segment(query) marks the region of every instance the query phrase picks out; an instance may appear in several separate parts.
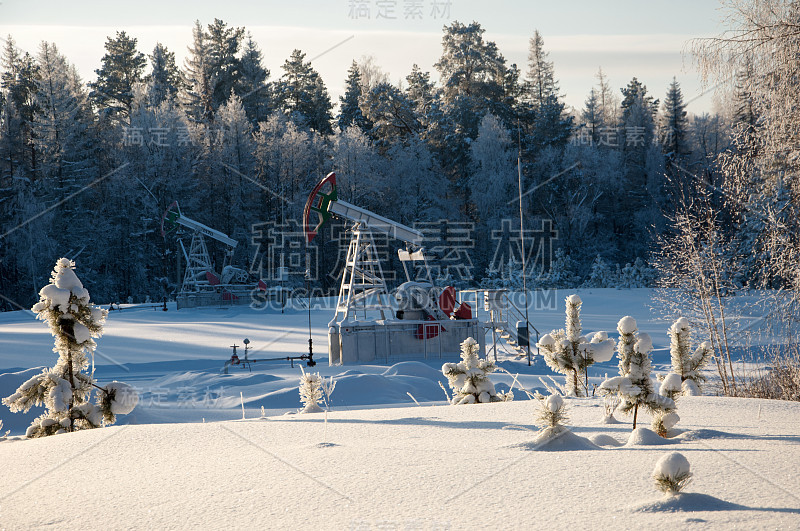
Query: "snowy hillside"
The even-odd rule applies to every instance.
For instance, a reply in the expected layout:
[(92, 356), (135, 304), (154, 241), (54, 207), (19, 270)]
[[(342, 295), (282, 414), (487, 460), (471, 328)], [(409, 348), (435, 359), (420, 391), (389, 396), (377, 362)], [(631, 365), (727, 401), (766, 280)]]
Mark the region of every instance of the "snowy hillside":
[[(469, 406), (436, 406), (330, 412), (326, 423), (324, 414), (294, 415), (214, 423), (119, 426), (36, 440), (0, 443), (2, 498), (0, 526), (11, 529), (52, 526), (67, 528), (137, 527), (315, 529), (651, 529), (680, 529), (695, 524), (717, 528), (797, 528), (800, 522), (795, 463), (800, 459), (800, 403), (687, 396), (681, 402), (682, 435), (652, 446), (652, 437), (640, 437), (640, 444), (626, 444), (631, 424), (601, 425), (602, 408), (598, 399), (568, 399), (575, 435), (604, 443), (591, 450), (576, 450), (574, 445), (539, 449), (534, 444), (533, 405), (530, 401)], [(678, 499), (666, 502), (654, 488), (650, 475), (657, 460), (672, 449), (682, 452), (690, 462), (695, 479)]]
[[(0, 527), (12, 529), (44, 526), (104, 528), (106, 522), (135, 527), (242, 527), (354, 529), (491, 527), (513, 529), (555, 527), (681, 527), (693, 522), (752, 527), (796, 527), (800, 521), (794, 464), (800, 456), (800, 404), (712, 397), (682, 397), (677, 404), (681, 420), (669, 441), (641, 429), (631, 437), (630, 419), (617, 412), (622, 424), (604, 424), (601, 398), (568, 399), (571, 434), (544, 446), (536, 444), (536, 404), (514, 385), (515, 402), (458, 407), (446, 405), (441, 367), (443, 359), (387, 360), (384, 364), (329, 367), (324, 356), (330, 308), (312, 311), (312, 331), (320, 363), (312, 369), (337, 382), (326, 414), (298, 415), (300, 368), (285, 361), (254, 364), (252, 373), (239, 367), (221, 372), (234, 344), (251, 339), (251, 359), (301, 354), (307, 351), (306, 312), (271, 313), (241, 308), (156, 311), (142, 305), (112, 312), (98, 346), (95, 377), (102, 383), (118, 379), (138, 387), (140, 405), (112, 427), (32, 440), (19, 437), (39, 410), (19, 415), (0, 407), (0, 419), (12, 435), (1, 443)], [(615, 338), (614, 326), (621, 315), (633, 315), (654, 340), (653, 367), (657, 374), (669, 370), (667, 323), (650, 315), (651, 290), (582, 290), (584, 332), (606, 330)], [(0, 313), (0, 394), (6, 396), (54, 357), (48, 329), (26, 312)], [(665, 503), (649, 478), (657, 459), (672, 449), (686, 455), (696, 477), (684, 494)], [(539, 376), (564, 381), (537, 360), (532, 367), (501, 352), (499, 366), (518, 377), (523, 387), (547, 392)], [(532, 321), (542, 333), (563, 326), (563, 303), (555, 309), (531, 308)], [(617, 372), (616, 358), (590, 367), (592, 383)], [(513, 382), (508, 373), (491, 374), (498, 391), (509, 391)], [(649, 426), (649, 416), (642, 415), (641, 426)], [(739, 316), (744, 324), (758, 316)], [(70, 510), (79, 499), (82, 511)], [(87, 525), (84, 509), (93, 516)]]
[[(138, 387), (141, 402), (131, 415), (119, 418), (120, 423), (198, 422), (241, 418), (241, 399), (250, 416), (258, 414), (263, 406), (269, 414), (281, 414), (301, 407), (297, 387), (301, 369), (284, 361), (254, 364), (252, 372), (233, 366), (227, 375), (221, 372), (231, 353), (230, 345), (238, 344), (241, 357), (244, 337), (251, 339), (250, 358), (270, 358), (307, 353), (307, 312), (287, 309), (286, 313), (253, 310), (244, 307), (157, 311), (143, 305), (110, 312), (95, 358), (95, 376), (101, 384), (117, 379)], [(327, 324), (334, 312), (328, 307), (312, 311), (314, 350), (319, 363), (313, 370), (338, 380), (331, 406), (336, 409), (394, 405), (414, 405), (414, 401), (443, 403), (445, 398), (438, 382), (448, 383), (441, 371), (442, 362), (459, 360), (421, 359), (395, 365), (403, 360), (391, 359), (380, 365), (329, 367), (327, 363)], [(604, 330), (616, 338), (615, 326), (621, 315), (634, 315), (641, 330), (650, 334), (654, 341), (653, 366), (655, 374), (669, 371), (668, 321), (655, 318), (650, 311), (652, 290), (578, 289), (583, 302), (582, 317), (585, 332)], [(26, 379), (53, 362), (52, 339), (46, 327), (29, 312), (0, 312), (0, 395), (8, 396)], [(518, 376), (523, 386), (546, 392), (538, 376), (551, 374), (563, 383), (563, 377), (551, 372), (540, 359), (530, 368), (525, 362), (513, 361), (500, 349), (500, 367)], [(571, 292), (559, 291), (555, 297), (557, 308), (537, 308), (531, 300), (531, 321), (543, 333), (564, 326), (563, 298)], [(40, 410), (35, 408), (28, 414), (11, 414), (5, 406), (0, 406), (0, 419), (13, 436), (21, 434)], [(599, 384), (605, 375), (617, 375), (617, 358), (591, 366), (592, 381)], [(510, 376), (497, 372), (492, 376), (499, 390), (508, 390), (513, 382)], [(526, 399), (524, 393), (516, 392), (516, 400)], [(740, 317), (747, 323), (755, 317)], [(713, 367), (707, 374), (714, 377)]]

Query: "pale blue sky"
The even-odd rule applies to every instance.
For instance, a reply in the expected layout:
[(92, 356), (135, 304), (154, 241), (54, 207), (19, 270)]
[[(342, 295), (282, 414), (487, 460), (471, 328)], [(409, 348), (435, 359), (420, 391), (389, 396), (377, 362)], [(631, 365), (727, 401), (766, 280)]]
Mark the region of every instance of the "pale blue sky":
[[(495, 41), (509, 63), (526, 64), (527, 40), (537, 28), (543, 36), (567, 103), (581, 108), (600, 65), (618, 90), (636, 75), (656, 97), (662, 98), (673, 75), (682, 83), (685, 99), (690, 100), (702, 90), (690, 56), (681, 54), (688, 38), (714, 35), (722, 31), (717, 0), (595, 1), (581, 0), (513, 2), (505, 1), (449, 0), (449, 17), (445, 0), (305, 0), (293, 2), (272, 0), (215, 2), (204, 0), (189, 3), (145, 0), (135, 2), (30, 0), (2, 0), (0, 7), (0, 36), (11, 34), (22, 48), (34, 53), (41, 40), (53, 41), (88, 81), (94, 79), (94, 69), (98, 68), (106, 36), (123, 29), (139, 39), (139, 48), (147, 54), (158, 40), (176, 52), (181, 64), (191, 37), (191, 25), (196, 18), (205, 23), (219, 17), (232, 25), (247, 27), (260, 45), (273, 78), (280, 76), (280, 66), (295, 47), (304, 50), (310, 58), (353, 36), (343, 44), (313, 61), (335, 99), (341, 94), (350, 60), (371, 54), (395, 83), (407, 74), (414, 62), (435, 75), (433, 65), (440, 56), (441, 27), (455, 19), (463, 22), (478, 21), (486, 30), (486, 37)], [(706, 96), (691, 102), (689, 110), (696, 113), (711, 110), (712, 97)], [(354, 19), (351, 15), (352, 4), (368, 5), (370, 18)], [(394, 19), (375, 19), (380, 5), (394, 7)], [(415, 4), (421, 5), (421, 20), (405, 17), (405, 9)], [(438, 14), (432, 14), (434, 1), (440, 6)]]

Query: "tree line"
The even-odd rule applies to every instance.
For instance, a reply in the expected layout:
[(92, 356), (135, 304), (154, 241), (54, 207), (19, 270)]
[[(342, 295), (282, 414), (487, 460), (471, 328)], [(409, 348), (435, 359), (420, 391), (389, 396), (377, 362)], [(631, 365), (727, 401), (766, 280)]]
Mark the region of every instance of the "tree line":
[[(175, 241), (160, 235), (161, 214), (176, 199), (186, 214), (239, 240), (235, 262), (251, 267), (265, 250), (253, 232), (260, 225), (296, 226), (309, 190), (329, 171), (338, 172), (341, 198), (407, 224), (442, 222), (468, 227), (464, 255), (469, 267), (443, 280), (463, 285), (486, 282), (513, 286), (520, 278), (519, 256), (497, 251), (502, 242), (520, 235), (503, 219), (518, 219), (518, 163), (521, 173), (526, 231), (548, 226), (549, 248), (528, 271), (531, 287), (653, 285), (657, 276), (650, 264), (658, 240), (673, 229), (678, 198), (702, 196), (703, 186), (718, 183), (721, 155), (730, 152), (742, 124), (755, 127), (758, 122), (746, 70), (740, 87), (716, 114), (688, 115), (679, 83), (673, 80), (661, 102), (636, 76), (617, 92), (601, 69), (582, 109), (567, 109), (541, 34), (531, 36), (527, 65), (509, 64), (480, 24), (455, 22), (443, 28), (441, 56), (435, 65), (439, 81), (415, 65), (401, 83), (389, 83), (387, 74), (369, 57), (354, 60), (346, 74), (345, 91), (335, 107), (321, 77), (301, 50), (294, 50), (275, 75), (264, 67), (263, 52), (247, 31), (217, 19), (206, 25), (196, 22), (184, 65), (177, 65), (174, 53), (160, 43), (147, 55), (138, 49), (136, 38), (122, 31), (108, 37), (96, 79), (86, 83), (54, 43), (43, 42), (34, 54), (19, 49), (9, 35), (2, 56), (0, 110), (0, 308), (29, 307), (47, 276), (54, 257), (65, 255), (78, 261), (98, 300), (156, 299), (173, 294), (180, 283)], [(319, 241), (320, 270), (336, 268), (336, 235)], [(444, 230), (442, 249), (460, 244)], [(336, 284), (329, 274), (317, 282), (325, 290)]]

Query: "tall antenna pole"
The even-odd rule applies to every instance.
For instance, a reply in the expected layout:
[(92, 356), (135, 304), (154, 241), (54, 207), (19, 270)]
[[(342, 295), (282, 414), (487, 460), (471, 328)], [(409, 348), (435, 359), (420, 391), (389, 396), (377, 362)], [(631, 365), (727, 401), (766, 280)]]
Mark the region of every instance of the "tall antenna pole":
[(523, 214), (522, 191), (521, 153), (521, 131), (519, 119), (518, 120), (518, 183), (519, 205), (520, 227), (521, 252), (522, 264), (522, 270), (523, 288), (525, 305), (525, 328), (528, 335), (526, 346), (528, 366), (531, 366), (531, 359), (529, 325), (528, 293), (527, 289), (526, 272), (526, 257), (524, 239), (524, 227)]

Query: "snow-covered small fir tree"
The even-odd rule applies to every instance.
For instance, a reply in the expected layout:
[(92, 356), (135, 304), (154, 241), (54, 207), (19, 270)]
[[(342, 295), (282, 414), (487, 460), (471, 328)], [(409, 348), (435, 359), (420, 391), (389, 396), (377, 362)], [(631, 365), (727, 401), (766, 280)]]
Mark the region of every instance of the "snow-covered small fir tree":
[(692, 476), (688, 460), (680, 452), (670, 452), (661, 457), (657, 462), (653, 471), (653, 477), (657, 489), (669, 495), (676, 495), (689, 483)]
[(458, 363), (445, 363), (442, 368), (442, 372), (447, 378), (453, 393), (451, 403), (455, 405), (508, 401), (513, 399), (513, 393), (497, 393), (488, 375), (495, 370), (494, 362), (487, 359), (480, 359), (478, 355), (479, 345), (473, 338), (469, 337), (461, 343), (461, 355), (462, 361)]
[(661, 382), (659, 393), (675, 401), (682, 392), (682, 381), (680, 375), (675, 373), (668, 373)]
[(578, 295), (573, 294), (566, 298), (566, 325), (564, 330), (555, 330), (541, 337), (537, 345), (548, 366), (555, 371), (566, 375), (567, 395), (572, 396), (582, 396), (581, 387), (587, 387), (587, 370), (589, 366), (597, 362), (609, 361), (613, 355), (614, 349), (614, 341), (610, 340), (605, 332), (598, 332), (590, 339), (586, 336), (581, 336), (582, 328), (580, 317), (580, 310), (582, 302)]
[(666, 409), (666, 410), (653, 411), (652, 424), (652, 428), (655, 433), (662, 437), (668, 437), (670, 430), (679, 422), (680, 418), (678, 414), (673, 410)]
[[(691, 354), (690, 339), (690, 327), (689, 322), (686, 318), (682, 317), (675, 321), (669, 329), (672, 373), (680, 378), (679, 382), (674, 378), (668, 383), (666, 378), (662, 385), (662, 394), (669, 397), (669, 393), (673, 393), (673, 398), (679, 394), (689, 396), (702, 395), (701, 383), (707, 381), (701, 371), (710, 360), (713, 353), (710, 343), (702, 342)], [(679, 393), (674, 392), (675, 383), (679, 384)]]
[(564, 428), (563, 423), (569, 421), (566, 405), (562, 396), (558, 394), (552, 394), (546, 397), (540, 395), (536, 396), (539, 401), (539, 410), (537, 420), (537, 424), (541, 425), (543, 430), (548, 429), (555, 431), (559, 431)]
[(301, 368), (302, 373), (300, 379), (299, 391), (300, 397), (304, 407), (301, 413), (311, 413), (322, 412), (323, 410), (320, 406), (323, 400), (323, 380), (319, 373), (307, 373)]
[[(97, 427), (115, 422), (116, 414), (127, 414), (137, 405), (138, 397), (134, 389), (124, 383), (113, 382), (104, 388), (97, 386), (92, 375), (84, 373), (97, 345), (93, 339), (101, 336), (107, 311), (91, 304), (89, 295), (74, 271), (75, 263), (65, 258), (57, 260), (49, 284), (39, 291), (40, 299), (32, 308), (38, 319), (46, 321), (55, 340), (54, 352), (58, 354), (58, 361), (53, 368), (44, 370), (21, 385), (16, 392), (2, 401), (13, 412), (27, 412), (34, 406), (45, 405), (46, 410), (40, 417), (36, 418), (26, 432), (26, 436), (32, 438)], [(90, 402), (93, 387), (99, 388), (95, 403)]]
[(633, 428), (635, 431), (639, 408), (643, 407), (655, 416), (663, 412), (675, 410), (676, 406), (673, 400), (654, 392), (650, 378), (651, 365), (650, 360), (650, 353), (653, 347), (651, 338), (647, 333), (638, 333), (636, 321), (633, 317), (625, 316), (618, 323), (617, 329), (620, 337), (617, 347), (617, 351), (619, 358), (619, 376), (608, 379), (601, 384), (600, 391), (606, 394), (618, 394), (622, 401), (620, 409), (626, 413), (633, 412)]

